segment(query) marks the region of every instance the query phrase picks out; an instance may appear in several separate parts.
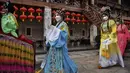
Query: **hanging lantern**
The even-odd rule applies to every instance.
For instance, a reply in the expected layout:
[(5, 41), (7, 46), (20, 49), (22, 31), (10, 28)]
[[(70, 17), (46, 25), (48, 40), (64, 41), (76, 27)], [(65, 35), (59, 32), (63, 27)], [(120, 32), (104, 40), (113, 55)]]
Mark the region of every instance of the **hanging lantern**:
[(70, 14), (70, 12), (66, 12), (65, 15), (67, 15), (67, 19)]
[(68, 21), (70, 21), (70, 18), (65, 18), (65, 20), (68, 24)]
[(39, 7), (38, 9), (36, 9), (37, 14), (38, 12), (38, 16), (36, 16), (36, 18), (38, 21), (39, 23), (42, 19), (42, 16), (39, 14), (43, 12), (42, 11)]
[(74, 25), (74, 22), (76, 22), (76, 19), (73, 17), (77, 14), (73, 13), (71, 14), (72, 18), (71, 20)]
[(73, 17), (77, 15), (74, 13), (71, 14)]
[(31, 23), (32, 21), (35, 17), (33, 15), (29, 15), (28, 18), (30, 19)]
[(74, 25), (74, 22), (76, 22), (76, 20), (77, 19), (73, 18), (71, 20)]
[(83, 25), (84, 24), (88, 21), (84, 19), (85, 20), (82, 20)]
[(25, 12), (28, 10), (24, 7), (20, 8), (21, 12), (22, 10), (22, 15), (20, 15), (20, 20), (21, 18), (24, 23), (24, 21), (27, 17), (25, 14)]
[(65, 21), (68, 23), (69, 20), (70, 22), (70, 18), (68, 18), (69, 14), (70, 16), (70, 12), (66, 12), (65, 15), (68, 17), (64, 19), (66, 20)]
[(36, 12), (38, 13), (39, 16), (41, 12), (42, 14), (42, 10), (39, 8), (37, 10), (36, 8)]
[(79, 18), (78, 20), (75, 21), (79, 24), (81, 21)]
[(85, 16), (83, 14), (82, 16), (82, 22), (83, 24), (87, 22), (87, 20), (85, 20)]
[(15, 5), (13, 6), (15, 10), (13, 14), (14, 14), (15, 17), (18, 18), (18, 15), (15, 13), (19, 10), (18, 9)]
[(31, 14), (35, 12), (36, 11), (32, 8), (30, 8), (27, 10), (31, 13), (30, 14), (28, 17), (30, 20), (31, 21), (35, 18), (33, 14)]
[(42, 16), (37, 16), (36, 18), (38, 21), (39, 22), (42, 20)]
[(76, 22), (79, 24), (81, 21), (79, 18), (80, 18), (81, 14), (77, 14), (77, 16), (76, 14), (77, 18)]
[(24, 20), (28, 17), (25, 15), (20, 15), (20, 20), (21, 18), (24, 23)]

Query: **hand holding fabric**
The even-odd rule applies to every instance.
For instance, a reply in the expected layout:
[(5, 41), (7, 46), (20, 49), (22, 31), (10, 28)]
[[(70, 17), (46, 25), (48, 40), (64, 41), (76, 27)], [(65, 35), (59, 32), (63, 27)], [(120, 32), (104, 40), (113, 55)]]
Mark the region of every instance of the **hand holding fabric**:
[(55, 42), (58, 38), (60, 33), (60, 29), (57, 28), (52, 26), (51, 29), (48, 30), (48, 34), (46, 36), (46, 44), (50, 43), (51, 42)]
[(103, 48), (109, 49), (108, 48), (108, 47), (112, 42), (109, 38), (105, 40), (101, 43), (103, 44)]
[(110, 39), (108, 39), (106, 45), (110, 45), (112, 42)]

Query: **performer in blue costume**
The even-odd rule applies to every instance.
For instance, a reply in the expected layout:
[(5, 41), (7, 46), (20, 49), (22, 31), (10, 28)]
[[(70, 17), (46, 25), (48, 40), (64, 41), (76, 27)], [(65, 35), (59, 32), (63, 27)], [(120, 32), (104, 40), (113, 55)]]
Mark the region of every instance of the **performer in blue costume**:
[(68, 54), (67, 42), (69, 34), (68, 30), (68, 26), (67, 25), (63, 20), (64, 12), (61, 10), (57, 10), (56, 13), (56, 17), (55, 17), (57, 22), (56, 26), (50, 26), (50, 30), (48, 30), (48, 33), (46, 37), (46, 45), (49, 46), (49, 51), (48, 51), (46, 59), (45, 60), (47, 61), (43, 61), (42, 65), (41, 66), (41, 70), (38, 72), (36, 73), (39, 73), (42, 69), (43, 67), (44, 69), (44, 73), (77, 73), (78, 69), (76, 64), (72, 61)]

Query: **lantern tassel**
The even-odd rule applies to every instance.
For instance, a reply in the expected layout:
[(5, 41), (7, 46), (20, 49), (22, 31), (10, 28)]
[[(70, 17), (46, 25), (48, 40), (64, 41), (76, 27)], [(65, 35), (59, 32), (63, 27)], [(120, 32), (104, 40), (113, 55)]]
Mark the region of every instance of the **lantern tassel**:
[(40, 16), (40, 13), (38, 13), (38, 16)]
[(24, 22), (24, 19), (21, 20)]
[(26, 13), (22, 12), (23, 15), (26, 15), (24, 14)]
[(40, 22), (40, 20), (37, 21)]

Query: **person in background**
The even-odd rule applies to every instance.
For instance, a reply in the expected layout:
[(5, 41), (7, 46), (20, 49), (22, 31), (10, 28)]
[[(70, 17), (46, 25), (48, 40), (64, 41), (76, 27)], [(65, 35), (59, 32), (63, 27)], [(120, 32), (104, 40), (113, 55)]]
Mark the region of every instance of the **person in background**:
[(123, 23), (123, 19), (122, 21), (119, 17), (116, 22), (117, 26), (117, 35), (118, 41), (118, 45), (120, 49), (122, 56), (124, 55), (124, 52), (126, 48), (128, 37), (129, 39), (129, 32), (127, 26)]

